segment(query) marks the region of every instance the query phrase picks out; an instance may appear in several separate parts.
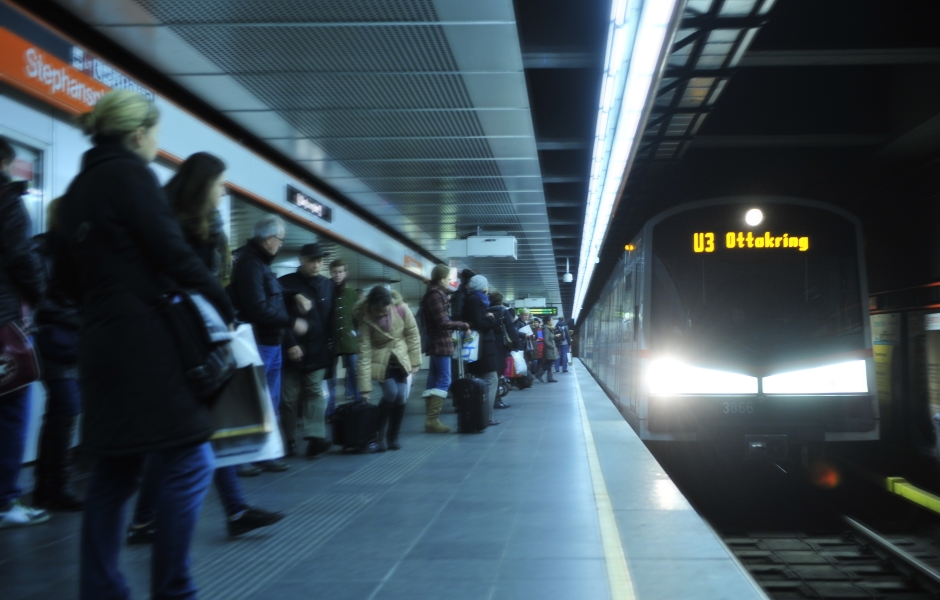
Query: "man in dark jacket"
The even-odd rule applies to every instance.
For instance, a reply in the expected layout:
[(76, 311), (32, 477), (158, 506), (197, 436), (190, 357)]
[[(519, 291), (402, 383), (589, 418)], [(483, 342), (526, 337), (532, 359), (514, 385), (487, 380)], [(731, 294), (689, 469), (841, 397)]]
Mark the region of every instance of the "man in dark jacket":
[(357, 382), (358, 350), (357, 324), (354, 315), (354, 309), (359, 297), (357, 291), (346, 284), (347, 268), (346, 263), (341, 259), (332, 260), (329, 268), (334, 290), (334, 301), (332, 323), (333, 362), (328, 383), (329, 397), (326, 414), (328, 418), (332, 416), (336, 402), (336, 368), (341, 357), (345, 375), (345, 393), (347, 400), (360, 401)]
[(283, 371), (283, 406), (281, 424), (289, 450), (295, 443), (298, 409), (301, 414), (304, 436), (307, 441), (306, 456), (313, 457), (329, 449), (330, 443), (326, 441), (325, 418), (326, 400), (322, 385), (328, 369), (333, 362), (330, 348), (332, 335), (331, 322), (333, 303), (333, 284), (329, 279), (319, 274), (325, 254), (319, 244), (313, 243), (302, 246), (300, 257), (300, 266), (296, 272), (282, 277), (278, 280), (287, 294), (301, 295), (311, 301), (309, 310), (298, 315), (306, 320), (308, 328), (304, 335), (296, 335), (289, 329), (285, 334), (283, 345), (287, 359)]
[(498, 359), (495, 342), (496, 338), (494, 334), (499, 322), (488, 310), (490, 302), (487, 293), (489, 285), (485, 276), (475, 275), (468, 281), (466, 298), (462, 308), (463, 321), (481, 336), (477, 360), (469, 364), (468, 371), (472, 374), (484, 380), (487, 386), (487, 417), (489, 417), (489, 425), (496, 425), (500, 423), (492, 419), (492, 407), (495, 403), (498, 384), (498, 373), (503, 370), (498, 364)]
[[(291, 329), (300, 335), (306, 334), (307, 324), (303, 318), (293, 318), (287, 308), (288, 301), (293, 301), (305, 313), (311, 303), (301, 296), (293, 296), (287, 299), (277, 278), (269, 267), (284, 241), (285, 229), (283, 221), (274, 215), (259, 220), (254, 226), (253, 235), (241, 252), (233, 270), (231, 295), (238, 311), (239, 319), (252, 325), (260, 354), (265, 366), (265, 373), (275, 412), (279, 415), (280, 401), (282, 361), (282, 344), (286, 330)], [(282, 461), (267, 461), (254, 467), (250, 465), (241, 465), (238, 473), (242, 476), (255, 476), (262, 470), (283, 471), (290, 467)]]
[(556, 327), (556, 332), (562, 335), (558, 341), (559, 360), (555, 364), (556, 373), (568, 373), (568, 354), (570, 347), (570, 330), (565, 318), (559, 318)]
[[(498, 373), (503, 373), (507, 359), (511, 358), (511, 351), (521, 349), (521, 343), (509, 309), (503, 305), (503, 295), (497, 291), (492, 291), (489, 295), (490, 301), (489, 312), (499, 321), (494, 331), (496, 339), (495, 343), (498, 360), (498, 367), (503, 367)], [(497, 394), (493, 405), (494, 409), (511, 408), (508, 404), (504, 403)]]
[[(11, 182), (10, 176), (15, 153), (12, 147), (0, 137), (0, 327), (22, 318), (21, 305), (24, 301), (31, 306), (37, 306), (42, 298), (42, 283), (38, 265), (30, 251), (30, 219), (21, 196), (25, 191), (25, 182)], [(0, 528), (32, 525), (47, 521), (50, 517), (46, 512), (23, 504), (18, 500), (22, 492), (17, 483), (25, 450), (31, 398), (30, 385), (0, 398)]]

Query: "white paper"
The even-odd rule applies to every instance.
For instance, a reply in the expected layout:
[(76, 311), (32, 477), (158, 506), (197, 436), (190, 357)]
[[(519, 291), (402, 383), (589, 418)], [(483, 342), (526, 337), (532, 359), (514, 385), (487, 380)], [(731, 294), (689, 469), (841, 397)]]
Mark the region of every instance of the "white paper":
[(531, 335), (534, 333), (529, 325), (525, 325), (525, 326), (520, 329), (519, 328), (519, 333), (523, 334), (524, 335)]

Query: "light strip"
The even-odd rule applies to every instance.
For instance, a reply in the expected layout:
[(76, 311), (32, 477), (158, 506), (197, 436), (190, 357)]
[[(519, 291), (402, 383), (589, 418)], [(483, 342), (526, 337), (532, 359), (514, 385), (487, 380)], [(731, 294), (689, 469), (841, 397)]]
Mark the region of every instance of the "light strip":
[[(612, 4), (604, 78), (601, 91), (596, 134), (572, 316), (577, 319), (610, 223), (611, 214), (629, 161), (634, 152), (639, 125), (659, 69), (664, 42), (672, 37), (670, 27), (678, 0), (614, 0)], [(676, 19), (673, 28), (679, 23)]]

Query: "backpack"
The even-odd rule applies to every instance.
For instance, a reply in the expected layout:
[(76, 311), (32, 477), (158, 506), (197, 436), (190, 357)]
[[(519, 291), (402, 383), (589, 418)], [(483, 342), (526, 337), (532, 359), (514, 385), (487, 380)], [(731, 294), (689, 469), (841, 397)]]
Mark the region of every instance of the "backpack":
[(424, 311), (423, 307), (419, 307), (415, 317), (417, 326), (419, 332), (421, 347), (422, 349), (426, 349), (430, 347), (431, 341), (428, 332), (424, 315)]

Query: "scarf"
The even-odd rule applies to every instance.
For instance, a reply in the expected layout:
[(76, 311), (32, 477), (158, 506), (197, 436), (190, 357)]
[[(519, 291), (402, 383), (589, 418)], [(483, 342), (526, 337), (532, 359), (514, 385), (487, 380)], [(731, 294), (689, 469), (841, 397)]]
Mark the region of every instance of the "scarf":
[(485, 308), (488, 308), (490, 305), (490, 301), (487, 295), (480, 291), (475, 291), (471, 293), (482, 302)]

